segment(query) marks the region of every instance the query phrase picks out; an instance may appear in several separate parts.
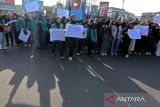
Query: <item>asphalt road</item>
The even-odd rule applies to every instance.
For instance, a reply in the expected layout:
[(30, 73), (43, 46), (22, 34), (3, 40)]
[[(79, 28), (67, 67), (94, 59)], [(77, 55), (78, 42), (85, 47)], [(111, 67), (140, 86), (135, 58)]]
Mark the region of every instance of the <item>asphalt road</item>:
[(72, 63), (67, 60), (58, 60), (56, 56), (51, 56), (50, 50), (38, 50), (34, 48), (24, 47), (13, 47), (4, 51), (0, 50), (0, 107), (104, 107), (104, 94), (116, 92), (117, 93), (149, 93), (154, 98), (157, 103), (160, 103), (160, 57), (152, 56), (131, 56), (128, 60), (121, 56), (108, 56), (104, 57), (96, 55), (93, 57), (89, 57), (85, 55), (77, 56), (75, 55)]

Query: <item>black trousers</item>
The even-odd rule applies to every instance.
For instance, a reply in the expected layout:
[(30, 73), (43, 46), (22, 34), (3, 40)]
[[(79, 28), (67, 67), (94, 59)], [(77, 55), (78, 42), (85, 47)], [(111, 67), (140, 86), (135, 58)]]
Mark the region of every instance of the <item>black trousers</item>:
[(91, 55), (93, 50), (95, 46), (95, 43), (90, 40), (87, 40), (88, 53), (88, 55)]
[(18, 39), (20, 34), (20, 31), (17, 32), (16, 30), (14, 33), (15, 43), (18, 45), (22, 44), (22, 41)]
[(98, 52), (99, 55), (101, 53), (101, 49), (103, 41), (103, 37), (102, 36), (98, 36), (97, 38), (96, 49)]
[(9, 33), (5, 33), (6, 41), (6, 42), (8, 46), (10, 44), (9, 37), (11, 41), (11, 45), (13, 45), (13, 36), (12, 32), (7, 32)]
[(143, 48), (142, 44), (143, 46), (142, 39), (137, 39), (136, 41), (135, 48), (135, 52), (140, 52), (141, 53), (143, 49)]
[(131, 40), (128, 36), (124, 36), (126, 37), (123, 37), (122, 49), (124, 54), (126, 54), (124, 55), (128, 54), (128, 51)]
[(65, 44), (65, 42), (61, 41), (55, 41), (53, 42), (52, 43), (52, 53), (55, 53), (57, 46), (58, 45), (60, 57), (64, 56)]
[(76, 38), (68, 37), (67, 39), (66, 37), (68, 47), (69, 49), (69, 57), (72, 57), (73, 56), (74, 50), (76, 46), (76, 41), (77, 39)]
[(80, 53), (84, 44), (85, 39), (79, 39), (78, 42), (78, 46), (77, 53)]

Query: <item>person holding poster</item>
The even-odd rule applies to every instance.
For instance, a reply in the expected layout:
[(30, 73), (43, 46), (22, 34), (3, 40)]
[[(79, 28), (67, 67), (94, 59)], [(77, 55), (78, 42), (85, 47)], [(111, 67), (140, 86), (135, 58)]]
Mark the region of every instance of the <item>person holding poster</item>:
[(131, 42), (131, 40), (128, 34), (128, 29), (133, 29), (133, 25), (131, 24), (130, 24), (124, 29), (123, 30), (123, 35), (124, 35), (122, 39), (123, 43), (122, 44), (122, 51), (125, 56), (125, 58), (129, 58), (129, 46)]
[[(5, 15), (4, 14), (4, 19), (2, 21), (3, 24), (7, 24), (6, 28), (5, 26), (4, 28), (6, 40), (7, 46), (11, 45), (10, 44), (10, 42), (13, 47), (13, 35), (11, 31), (11, 25), (7, 23), (9, 23), (11, 21), (10, 16), (9, 14)], [(10, 37), (11, 42), (9, 40)]]
[(150, 31), (149, 35), (150, 39), (150, 50), (151, 54), (155, 55), (153, 54), (155, 54), (156, 47), (158, 43), (158, 40), (160, 40), (159, 33), (160, 29), (159, 31), (159, 26), (156, 24), (151, 24), (150, 27)]
[[(86, 38), (80, 38), (78, 39), (78, 50), (77, 50), (77, 54), (79, 56), (82, 49), (83, 45)], [(84, 28), (87, 29), (88, 19), (87, 18), (83, 18), (82, 21), (81, 25), (83, 25)], [(87, 32), (84, 32), (84, 35), (85, 35), (85, 33), (87, 33)], [(87, 35), (87, 34), (86, 34)]]
[(12, 23), (11, 26), (11, 31), (13, 32), (16, 44), (16, 45), (20, 46), (18, 45), (22, 45), (22, 41), (18, 39), (21, 31), (22, 25), (21, 20), (18, 16), (17, 13), (13, 13), (13, 20), (17, 20), (17, 21)]
[[(32, 29), (31, 24), (32, 26), (31, 21), (31, 19), (29, 15), (30, 14), (26, 14), (22, 15), (22, 21), (21, 19), (22, 23), (22, 27), (24, 30), (22, 31), (26, 32), (27, 30), (31, 31)], [(27, 44), (26, 42), (24, 46), (29, 46), (30, 47), (32, 43), (32, 39), (31, 34), (27, 42)]]
[(92, 55), (92, 51), (94, 47), (97, 42), (97, 32), (96, 25), (93, 20), (90, 20), (88, 27), (88, 32), (87, 39), (88, 53), (87, 55), (91, 56)]
[[(60, 56), (60, 59), (64, 59), (64, 52), (65, 42), (63, 41), (53, 41), (52, 44), (52, 55), (55, 55), (55, 51), (58, 44)], [(64, 25), (61, 23), (61, 19), (58, 17), (56, 21), (56, 22), (51, 25), (51, 29), (54, 28), (60, 29), (64, 29)]]
[[(73, 57), (74, 47), (75, 49), (76, 43), (76, 38), (72, 37), (67, 37), (66, 40), (67, 40), (67, 44), (69, 48), (69, 60), (72, 61)], [(71, 16), (70, 22), (67, 24), (73, 24), (74, 25), (78, 24), (77, 21), (77, 20), (76, 16)]]

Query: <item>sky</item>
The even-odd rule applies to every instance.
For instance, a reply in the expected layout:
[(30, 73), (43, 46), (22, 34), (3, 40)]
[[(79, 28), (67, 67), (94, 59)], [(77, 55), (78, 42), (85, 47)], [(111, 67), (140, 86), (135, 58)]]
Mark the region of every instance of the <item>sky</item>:
[[(155, 12), (160, 11), (160, 0), (125, 0), (125, 7), (124, 5), (125, 10), (129, 11), (129, 12), (133, 13), (138, 16), (140, 16), (142, 12)], [(101, 1), (106, 1), (110, 2), (110, 5), (108, 6), (113, 7), (122, 8), (122, 1), (124, 0), (98, 0)], [(50, 6), (54, 4), (56, 4), (57, 0), (42, 0), (44, 1), (44, 5)], [(15, 0), (16, 5), (17, 4), (21, 4), (21, 0)], [(64, 0), (60, 0), (62, 1)], [(99, 4), (98, 2), (97, 4)]]

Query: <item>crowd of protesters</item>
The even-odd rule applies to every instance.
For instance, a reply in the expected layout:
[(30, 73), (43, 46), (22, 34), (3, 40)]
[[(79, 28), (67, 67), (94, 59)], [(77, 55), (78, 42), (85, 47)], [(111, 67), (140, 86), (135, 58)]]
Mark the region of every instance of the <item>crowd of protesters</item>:
[[(65, 55), (67, 52), (69, 60), (72, 60), (74, 53), (79, 56), (81, 53), (86, 52), (87, 55), (91, 57), (94, 54), (98, 54), (103, 56), (112, 55), (110, 56), (118, 55), (122, 55), (128, 58), (130, 54), (149, 55), (154, 55), (157, 47), (157, 45), (160, 39), (160, 28), (158, 24), (152, 23), (141, 23), (149, 26), (149, 31), (148, 36), (143, 36), (142, 34), (142, 39), (134, 40), (129, 37), (127, 31), (134, 28), (134, 26), (140, 24), (137, 20), (129, 23), (125, 22), (120, 21), (122, 20), (116, 19), (95, 17), (89, 18), (91, 17), (85, 17), (81, 20), (77, 20), (76, 16), (72, 16), (68, 19), (65, 18), (67, 17), (58, 18), (60, 17), (54, 17), (44, 16), (40, 13), (26, 14), (20, 16), (13, 12), (13, 16), (9, 15), (0, 16), (0, 49), (7, 49), (8, 46), (26, 46), (30, 47), (31, 46), (35, 46), (39, 49), (44, 49), (47, 47), (51, 46), (52, 50), (51, 55), (55, 55), (56, 50), (60, 50), (58, 52), (61, 59), (65, 59)], [(66, 41), (56, 41), (50, 42), (50, 34), (49, 32), (51, 28), (65, 29), (67, 23), (71, 24), (82, 25), (87, 29), (87, 37), (83, 39), (76, 38), (70, 37), (66, 37)], [(23, 28), (23, 32), (26, 33), (26, 30), (30, 30), (31, 34), (29, 40), (25, 43), (18, 39), (22, 28)], [(13, 20), (17, 20), (16, 21), (12, 23), (7, 23)]]

